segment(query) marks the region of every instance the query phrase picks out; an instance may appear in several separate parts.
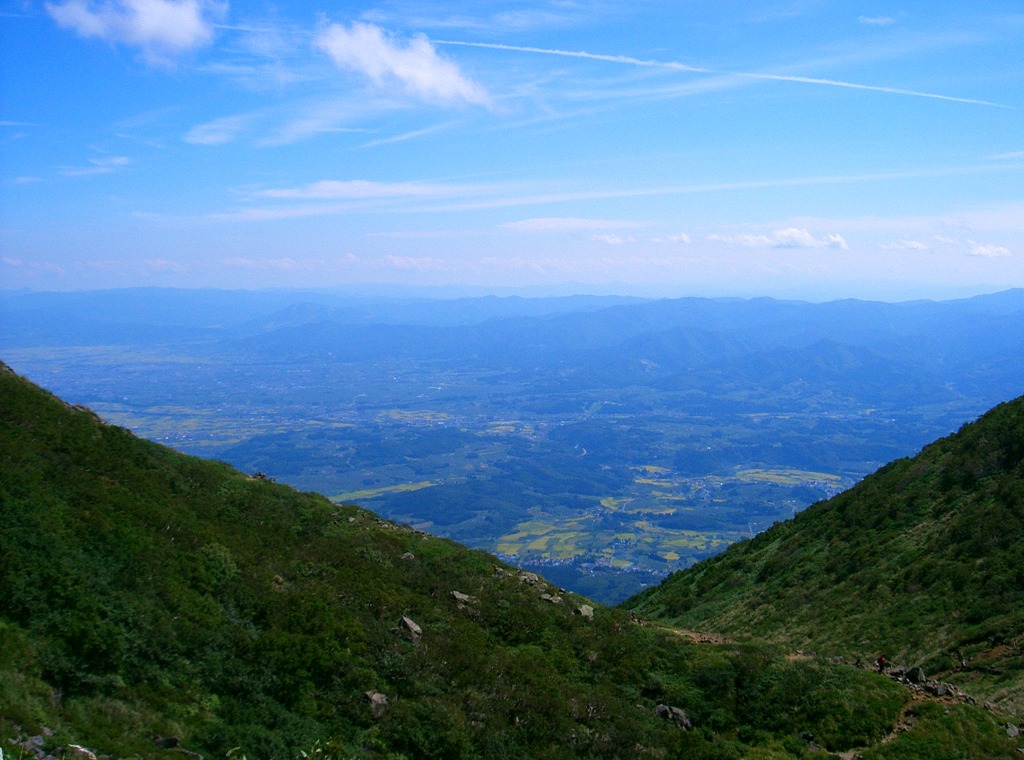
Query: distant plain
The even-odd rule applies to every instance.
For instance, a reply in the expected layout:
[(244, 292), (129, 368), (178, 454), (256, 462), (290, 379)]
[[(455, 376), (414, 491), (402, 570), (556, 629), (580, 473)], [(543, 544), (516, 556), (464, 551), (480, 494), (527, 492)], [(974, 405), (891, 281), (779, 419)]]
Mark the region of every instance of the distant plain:
[(12, 368), (73, 403), (86, 404), (109, 421), (179, 450), (219, 460), (343, 502), (356, 502), (386, 517), (490, 551), (599, 601), (616, 602), (665, 576), (849, 487), (884, 463), (909, 454), (1024, 389), (1024, 290), (949, 302), (883, 303), (848, 301), (817, 304), (766, 299), (496, 298), (439, 300), (350, 297), (318, 291), (211, 291), (121, 290), (74, 294), (5, 292), (0, 297), (0, 352)]

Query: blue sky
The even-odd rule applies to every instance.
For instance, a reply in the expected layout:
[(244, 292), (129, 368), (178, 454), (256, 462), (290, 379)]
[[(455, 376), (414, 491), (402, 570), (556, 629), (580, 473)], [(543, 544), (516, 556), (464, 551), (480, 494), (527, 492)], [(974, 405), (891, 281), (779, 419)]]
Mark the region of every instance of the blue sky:
[(1018, 0), (1002, 2), (857, 2), (820, 0), (442, 2), (250, 3), (205, 0), (0, 0), (0, 288), (67, 289), (153, 285), (181, 287), (433, 286), (528, 292), (613, 292), (652, 295), (771, 295), (820, 299), (938, 297), (1024, 286), (1024, 8)]

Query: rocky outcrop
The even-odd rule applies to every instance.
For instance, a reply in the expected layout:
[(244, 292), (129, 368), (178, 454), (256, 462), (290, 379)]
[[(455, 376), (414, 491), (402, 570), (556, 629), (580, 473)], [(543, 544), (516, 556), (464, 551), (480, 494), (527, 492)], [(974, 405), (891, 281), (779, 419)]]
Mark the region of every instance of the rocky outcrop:
[(519, 574), (519, 581), (528, 585), (534, 586), (542, 583), (540, 576), (535, 573), (527, 571), (524, 571)]
[(407, 616), (402, 616), (397, 625), (392, 631), (401, 635), (407, 639), (414, 645), (418, 645), (423, 635), (423, 631), (417, 623)]
[(686, 711), (680, 708), (664, 704), (660, 704), (655, 707), (654, 713), (666, 720), (670, 721), (683, 730), (688, 730), (692, 728), (692, 721)]
[(381, 718), (387, 712), (388, 706), (388, 699), (386, 695), (382, 693), (370, 690), (365, 692), (365, 696), (370, 703), (372, 714), (374, 718)]

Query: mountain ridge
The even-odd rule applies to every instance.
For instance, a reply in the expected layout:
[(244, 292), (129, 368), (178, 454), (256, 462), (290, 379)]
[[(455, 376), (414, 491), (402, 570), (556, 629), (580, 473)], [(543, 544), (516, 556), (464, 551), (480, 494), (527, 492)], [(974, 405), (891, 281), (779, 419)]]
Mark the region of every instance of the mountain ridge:
[(950, 736), (980, 757), (1014, 757), (1015, 748), (994, 714), (964, 705), (920, 705), (917, 724), (890, 744), (878, 744), (897, 728), (910, 702), (905, 688), (871, 673), (826, 661), (788, 660), (779, 649), (754, 643), (698, 645), (561, 590), (492, 557), (387, 521), (352, 505), (338, 505), (217, 463), (184, 456), (102, 421), (88, 409), (68, 405), (0, 366), (0, 586), (0, 741), (0, 748), (23, 757), (75, 751), (74, 745), (106, 757), (179, 757), (182, 751), (209, 757), (290, 758), (510, 758), (517, 757), (784, 758), (804, 756), (816, 746), (883, 757), (911, 757), (918, 747), (942, 748)]
[(872, 660), (882, 651), (1017, 711), (1024, 709), (1024, 401), (1024, 397), (1000, 405), (952, 435), (928, 445), (917, 456), (894, 461), (840, 495), (814, 505), (794, 517), (687, 570), (681, 571), (624, 603), (629, 609), (673, 624), (764, 637), (793, 647)]

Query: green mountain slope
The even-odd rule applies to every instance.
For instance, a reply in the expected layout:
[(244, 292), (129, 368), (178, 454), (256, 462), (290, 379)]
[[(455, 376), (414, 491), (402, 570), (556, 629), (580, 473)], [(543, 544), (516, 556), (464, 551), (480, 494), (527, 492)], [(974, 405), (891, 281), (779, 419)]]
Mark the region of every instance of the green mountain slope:
[(920, 747), (970, 747), (974, 757), (1015, 757), (1016, 746), (992, 713), (965, 705), (918, 705), (915, 727), (891, 743), (881, 743), (903, 720), (911, 696), (904, 687), (870, 672), (817, 660), (789, 661), (782, 650), (760, 644), (696, 645), (667, 630), (638, 624), (624, 611), (596, 606), (500, 564), (493, 557), (389, 523), (355, 506), (344, 506), (148, 443), (32, 386), (0, 365), (0, 747), (8, 757), (33, 758), (79, 743), (106, 757), (181, 757), (182, 750), (208, 758), (555, 758), (574, 757), (721, 758), (805, 756), (818, 746), (837, 751), (863, 748), (866, 757), (920, 757)]
[(958, 432), (925, 448), (917, 457), (895, 461), (839, 496), (811, 507), (795, 517), (696, 566), (672, 576), (623, 605), (645, 615), (676, 624), (733, 634), (748, 634), (819, 652), (873, 660), (884, 651), (892, 661), (922, 666), (925, 672), (958, 684), (968, 692), (1019, 710), (1024, 709), (1024, 402), (1024, 397), (998, 407)]

